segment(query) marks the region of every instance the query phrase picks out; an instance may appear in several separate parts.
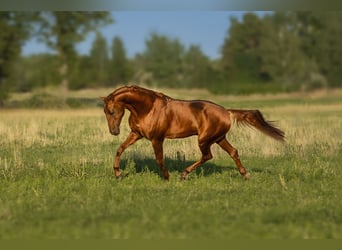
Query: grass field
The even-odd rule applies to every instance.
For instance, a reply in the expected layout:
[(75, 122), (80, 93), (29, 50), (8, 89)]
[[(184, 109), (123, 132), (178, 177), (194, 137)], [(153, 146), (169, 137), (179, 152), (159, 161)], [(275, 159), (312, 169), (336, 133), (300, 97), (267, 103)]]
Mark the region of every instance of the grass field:
[[(170, 172), (170, 182), (166, 183), (162, 180), (150, 143), (146, 140), (139, 141), (123, 154), (121, 164), (125, 177), (120, 182), (113, 177), (112, 162), (117, 148), (128, 133), (127, 116), (123, 119), (120, 136), (116, 137), (110, 136), (102, 109), (96, 106), (88, 109), (36, 110), (16, 109), (0, 110), (0, 238), (5, 239), (143, 238), (180, 238), (261, 239), (278, 238), (283, 239), (302, 238), (342, 238), (342, 165), (342, 93), (322, 93), (316, 96), (293, 95), (232, 97), (226, 96), (214, 96), (202, 91), (189, 92), (175, 91), (171, 96), (190, 99), (196, 97), (210, 99), (227, 107), (258, 108), (264, 113), (266, 118), (279, 121), (278, 125), (286, 132), (287, 142), (283, 145), (248, 127), (234, 127), (227, 137), (239, 151), (242, 162), (251, 175), (249, 182), (242, 179), (229, 156), (214, 145), (212, 149), (215, 158), (190, 174), (187, 181), (179, 181), (180, 171), (200, 157), (195, 137), (179, 140), (167, 140), (164, 145), (166, 164)], [(94, 97), (108, 93), (93, 93)], [(81, 92), (76, 97), (83, 97)]]

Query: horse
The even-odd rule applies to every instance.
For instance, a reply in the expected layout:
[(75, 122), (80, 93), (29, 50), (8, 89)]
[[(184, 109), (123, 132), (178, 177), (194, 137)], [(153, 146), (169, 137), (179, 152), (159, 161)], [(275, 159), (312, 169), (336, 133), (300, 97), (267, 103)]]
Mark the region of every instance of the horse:
[(169, 173), (165, 166), (163, 156), (163, 143), (165, 139), (183, 138), (195, 135), (198, 135), (198, 145), (202, 155), (200, 159), (185, 169), (181, 174), (181, 179), (186, 179), (189, 173), (208, 160), (212, 159), (211, 146), (216, 143), (225, 151), (227, 152), (234, 161), (241, 175), (246, 179), (250, 177), (240, 160), (238, 152), (226, 139), (226, 135), (234, 122), (252, 126), (267, 135), (279, 141), (285, 141), (285, 136), (284, 132), (272, 124), (274, 122), (266, 121), (259, 110), (249, 110), (227, 109), (213, 102), (205, 100), (181, 100), (172, 98), (162, 93), (138, 86), (133, 85), (118, 88), (106, 97), (100, 97), (104, 105), (104, 112), (108, 123), (109, 131), (112, 135), (118, 135), (120, 132), (120, 126), (122, 118), (126, 109), (130, 112), (129, 123), (131, 130), (127, 138), (118, 148), (114, 161), (113, 167), (116, 178), (121, 178), (120, 163), (120, 158), (125, 149), (142, 138), (148, 139), (152, 144), (154, 150), (156, 161), (160, 168), (165, 180), (169, 181)]

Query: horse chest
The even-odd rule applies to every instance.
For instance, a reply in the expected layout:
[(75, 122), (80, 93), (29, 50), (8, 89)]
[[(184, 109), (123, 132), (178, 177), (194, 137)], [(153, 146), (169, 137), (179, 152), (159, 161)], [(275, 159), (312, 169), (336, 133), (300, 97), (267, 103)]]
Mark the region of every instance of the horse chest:
[(156, 128), (155, 124), (152, 124), (150, 120), (146, 119), (142, 119), (130, 118), (129, 120), (129, 124), (132, 130), (132, 131), (136, 132), (142, 136), (148, 139), (153, 139), (151, 138), (155, 137), (157, 131)]

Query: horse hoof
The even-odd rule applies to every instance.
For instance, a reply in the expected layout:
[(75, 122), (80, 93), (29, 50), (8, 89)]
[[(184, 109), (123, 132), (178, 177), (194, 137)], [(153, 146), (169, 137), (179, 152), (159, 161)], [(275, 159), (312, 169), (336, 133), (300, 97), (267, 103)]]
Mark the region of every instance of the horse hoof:
[(185, 181), (187, 179), (187, 175), (181, 174), (180, 179), (181, 181)]
[(122, 181), (122, 177), (123, 178), (121, 174), (117, 176), (116, 175), (116, 180), (120, 181), (121, 179)]
[(246, 180), (249, 180), (251, 178), (249, 173), (247, 173), (242, 177)]

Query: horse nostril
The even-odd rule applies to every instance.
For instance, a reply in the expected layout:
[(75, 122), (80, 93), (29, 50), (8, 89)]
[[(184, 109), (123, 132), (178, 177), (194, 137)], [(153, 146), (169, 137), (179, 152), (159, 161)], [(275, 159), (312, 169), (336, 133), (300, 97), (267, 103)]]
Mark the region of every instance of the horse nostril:
[(115, 128), (109, 132), (113, 135), (119, 135), (120, 133), (120, 129), (119, 128)]

